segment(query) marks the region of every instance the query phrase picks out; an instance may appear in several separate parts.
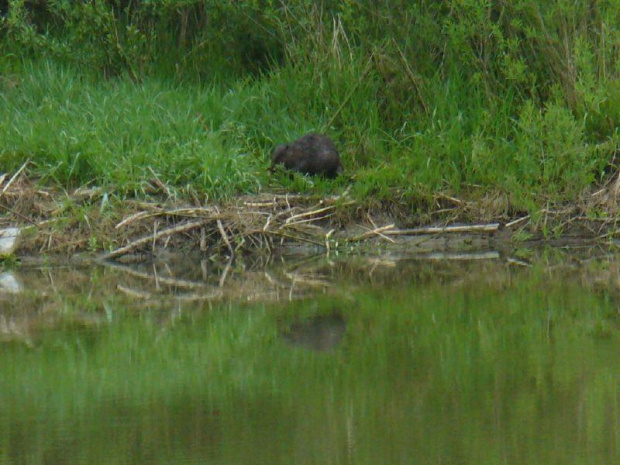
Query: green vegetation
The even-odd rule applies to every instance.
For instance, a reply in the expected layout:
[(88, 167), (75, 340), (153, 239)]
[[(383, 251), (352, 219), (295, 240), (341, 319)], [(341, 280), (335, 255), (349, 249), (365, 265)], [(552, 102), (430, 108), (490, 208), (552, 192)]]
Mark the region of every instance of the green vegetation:
[[(394, 200), (428, 208), (432, 192), (475, 198), (497, 193), (507, 197), (497, 213), (524, 210), (534, 212), (549, 202), (573, 201), (615, 168), (620, 138), (620, 1), (592, 2), (503, 2), (471, 0), (392, 2), (255, 0), (251, 2), (100, 0), (86, 2), (9, 0), (0, 4), (0, 158), (2, 170), (16, 170), (29, 159), (28, 174), (58, 186), (100, 185), (121, 196), (143, 194), (147, 181), (155, 177), (183, 196), (191, 190), (210, 198), (262, 191), (279, 186), (298, 191), (308, 184), (265, 173), (273, 146), (312, 130), (327, 132), (340, 146), (347, 175), (353, 177), (352, 195), (361, 200)], [(342, 188), (348, 181), (319, 182), (311, 188), (319, 193)]]

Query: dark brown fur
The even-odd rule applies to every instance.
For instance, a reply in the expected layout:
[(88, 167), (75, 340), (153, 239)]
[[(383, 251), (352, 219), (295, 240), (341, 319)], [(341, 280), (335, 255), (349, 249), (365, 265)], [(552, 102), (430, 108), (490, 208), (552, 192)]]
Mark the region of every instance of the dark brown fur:
[(289, 144), (279, 145), (274, 152), (272, 158), (272, 171), (278, 163), (282, 165), (287, 169), (309, 175), (319, 175), (328, 178), (334, 178), (342, 173), (342, 167), (338, 151), (334, 143), (329, 137), (320, 134), (310, 133)]

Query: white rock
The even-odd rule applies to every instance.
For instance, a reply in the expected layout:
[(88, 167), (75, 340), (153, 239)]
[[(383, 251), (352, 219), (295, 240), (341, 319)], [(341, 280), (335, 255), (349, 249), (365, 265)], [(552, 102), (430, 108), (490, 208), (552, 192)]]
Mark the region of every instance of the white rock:
[(0, 256), (12, 254), (17, 247), (20, 230), (19, 228), (11, 227), (4, 229), (0, 230)]

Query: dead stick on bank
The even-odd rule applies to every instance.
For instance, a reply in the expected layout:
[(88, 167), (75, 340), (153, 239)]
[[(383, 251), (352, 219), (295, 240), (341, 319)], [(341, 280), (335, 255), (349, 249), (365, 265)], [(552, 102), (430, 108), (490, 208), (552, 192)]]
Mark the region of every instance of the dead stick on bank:
[(335, 208), (335, 206), (328, 206), (323, 208), (294, 215), (293, 215), (286, 219), (285, 224), (289, 224), (293, 222), (293, 220), (310, 216), (314, 216), (321, 213), (331, 210)]
[(496, 232), (499, 228), (499, 223), (491, 223), (493, 224), (471, 225), (438, 227), (417, 228), (413, 229), (392, 230), (384, 231), (383, 234), (390, 235), (409, 235), (426, 234), (449, 233), (487, 232)]
[(186, 223), (160, 231), (155, 234), (150, 234), (147, 236), (132, 242), (125, 246), (115, 250), (103, 256), (103, 260), (112, 259), (124, 255), (133, 250), (152, 241), (178, 233), (201, 227), (205, 224), (205, 220), (187, 223)]
[(5, 193), (20, 174), (26, 167), (30, 161), (29, 158), (27, 161), (23, 163), (16, 173), (15, 173), (4, 187), (0, 193), (0, 197), (1, 196)]
[(234, 257), (235, 252), (224, 229), (222, 222), (218, 218), (217, 222), (217, 226), (220, 233), (224, 241), (230, 252), (231, 256), (231, 258)]
[(369, 230), (358, 236), (349, 239), (350, 242), (354, 242), (362, 240), (373, 235), (377, 235), (393, 243), (395, 242), (393, 239), (386, 236), (387, 231), (393, 230), (395, 224), (390, 224), (385, 226), (380, 227), (376, 227), (371, 230)]

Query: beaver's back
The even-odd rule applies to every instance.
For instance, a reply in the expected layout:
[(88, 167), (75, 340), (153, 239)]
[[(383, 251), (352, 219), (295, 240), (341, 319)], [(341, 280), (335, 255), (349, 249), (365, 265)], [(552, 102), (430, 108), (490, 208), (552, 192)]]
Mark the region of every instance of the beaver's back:
[(342, 170), (339, 153), (333, 141), (328, 137), (322, 134), (310, 133), (287, 145), (278, 147), (274, 153), (273, 158), (273, 164), (282, 164), (288, 169), (305, 174), (314, 175), (322, 175), (326, 177), (333, 178), (337, 176)]

